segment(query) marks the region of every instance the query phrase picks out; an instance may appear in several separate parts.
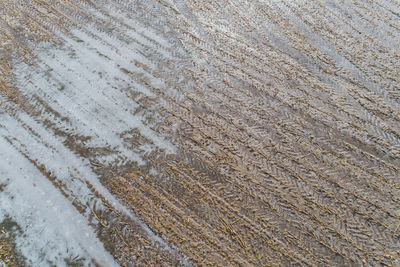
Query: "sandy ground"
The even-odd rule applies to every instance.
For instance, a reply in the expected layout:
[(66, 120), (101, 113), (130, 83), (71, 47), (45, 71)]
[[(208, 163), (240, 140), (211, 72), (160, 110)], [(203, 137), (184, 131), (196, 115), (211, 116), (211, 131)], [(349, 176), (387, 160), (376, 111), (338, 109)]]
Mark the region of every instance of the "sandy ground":
[(390, 266), (400, 265), (400, 4), (397, 0), (363, 1), (338, 0), (306, 1), (194, 1), (184, 0), (116, 1), (69, 1), (7, 0), (0, 2), (0, 264), (8, 266)]

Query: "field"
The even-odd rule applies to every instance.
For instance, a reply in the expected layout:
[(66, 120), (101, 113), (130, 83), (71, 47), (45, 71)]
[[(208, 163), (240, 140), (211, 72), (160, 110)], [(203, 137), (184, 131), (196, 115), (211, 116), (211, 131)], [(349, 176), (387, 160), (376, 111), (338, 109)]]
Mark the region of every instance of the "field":
[(2, 0), (0, 4), (0, 264), (11, 266), (400, 266), (400, 2), (396, 0), (363, 1), (347, 0), (253, 0), (222, 0), (208, 1), (186, 0), (65, 0)]

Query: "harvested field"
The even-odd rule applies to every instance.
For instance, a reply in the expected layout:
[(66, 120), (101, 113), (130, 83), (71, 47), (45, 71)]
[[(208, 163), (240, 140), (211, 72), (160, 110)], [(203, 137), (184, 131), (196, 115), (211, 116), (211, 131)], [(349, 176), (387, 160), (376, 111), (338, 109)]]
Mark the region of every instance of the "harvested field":
[(362, 1), (344, 0), (272, 1), (109, 0), (96, 1), (84, 0), (2, 0), (0, 4), (0, 264), (11, 266), (400, 266), (400, 2), (396, 0)]

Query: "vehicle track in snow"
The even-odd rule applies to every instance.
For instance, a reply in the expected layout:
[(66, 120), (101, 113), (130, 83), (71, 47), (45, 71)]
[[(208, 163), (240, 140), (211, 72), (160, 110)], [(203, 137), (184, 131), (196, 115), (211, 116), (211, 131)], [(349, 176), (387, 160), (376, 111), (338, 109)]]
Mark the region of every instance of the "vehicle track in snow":
[[(26, 1), (8, 0), (0, 3), (0, 181), (0, 221), (10, 220), (20, 228), (7, 239), (16, 258), (25, 260), (27, 265), (137, 265), (231, 265), (254, 266), (284, 265), (341, 266), (380, 265), (397, 266), (400, 256), (400, 55), (400, 37), (399, 2), (392, 0), (371, 2), (343, 1), (196, 1), (174, 0), (134, 1)], [(37, 231), (46, 231), (39, 239)]]

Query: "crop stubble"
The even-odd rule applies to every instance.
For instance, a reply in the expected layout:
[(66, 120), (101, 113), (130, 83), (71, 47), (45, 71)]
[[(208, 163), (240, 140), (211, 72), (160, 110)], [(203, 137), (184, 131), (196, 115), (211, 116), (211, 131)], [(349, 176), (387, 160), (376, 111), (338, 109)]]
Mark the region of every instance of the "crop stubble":
[[(55, 135), (67, 137), (66, 147), (75, 153), (92, 160), (92, 167), (106, 187), (173, 249), (167, 250), (150, 238), (141, 225), (118, 211), (88, 182), (88, 186), (102, 203), (102, 210), (85, 203), (71, 202), (82, 214), (89, 210), (100, 239), (120, 264), (155, 265), (195, 264), (204, 265), (337, 265), (384, 264), (389, 266), (399, 264), (400, 212), (400, 157), (400, 62), (399, 58), (400, 36), (399, 3), (395, 1), (364, 2), (346, 1), (189, 1), (180, 0), (92, 2), (88, 1), (35, 1), (2, 1), (0, 82), (3, 94), (32, 116), (40, 117), (42, 112), (61, 117), (39, 96), (29, 99), (21, 93), (24, 89), (13, 85), (13, 59), (18, 58), (45, 74), (47, 62), (35, 58), (32, 45), (45, 42), (62, 47), (64, 38), (79, 39), (71, 29), (78, 28), (90, 38), (118, 53), (118, 48), (103, 36), (134, 46), (147, 61), (126, 55), (139, 72), (121, 68), (122, 73), (154, 94), (146, 97), (131, 91), (131, 99), (141, 107), (136, 110), (155, 133), (167, 136), (178, 150), (170, 155), (161, 149), (145, 152), (141, 145), (153, 143), (136, 128), (120, 134), (128, 148), (141, 154), (145, 163), (141, 165), (124, 158), (124, 164), (101, 162), (101, 155), (112, 154), (108, 147), (89, 148), (84, 146), (85, 137), (61, 131), (56, 123), (43, 122)], [(135, 26), (127, 23), (128, 18), (148, 27), (153, 33), (171, 41), (167, 44), (154, 37), (135, 31)], [(63, 192), (67, 186), (38, 164), (50, 181)], [(111, 52), (99, 55), (114, 64)], [(162, 80), (163, 86), (154, 85), (152, 79)], [(114, 88), (111, 80), (109, 85), (112, 90), (130, 90), (125, 88)], [(13, 104), (4, 109), (13, 115)], [(125, 36), (134, 31), (140, 38)], [(84, 24), (90, 24), (95, 30), (87, 28)]]

